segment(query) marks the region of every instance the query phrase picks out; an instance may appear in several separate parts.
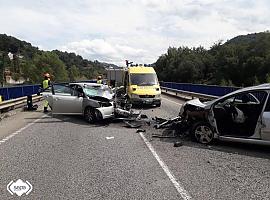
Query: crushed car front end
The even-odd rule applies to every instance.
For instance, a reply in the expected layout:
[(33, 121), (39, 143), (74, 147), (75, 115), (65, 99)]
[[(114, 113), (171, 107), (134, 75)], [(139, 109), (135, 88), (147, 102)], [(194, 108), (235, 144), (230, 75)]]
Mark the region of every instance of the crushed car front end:
[(188, 101), (185, 104), (184, 103), (180, 109), (179, 115), (181, 118), (182, 127), (184, 127), (186, 131), (190, 134), (192, 138), (201, 143), (207, 144), (212, 142), (214, 138), (218, 137), (217, 136), (215, 132), (214, 119), (213, 121), (211, 111), (210, 109), (212, 102), (202, 102), (198, 99), (195, 99)]

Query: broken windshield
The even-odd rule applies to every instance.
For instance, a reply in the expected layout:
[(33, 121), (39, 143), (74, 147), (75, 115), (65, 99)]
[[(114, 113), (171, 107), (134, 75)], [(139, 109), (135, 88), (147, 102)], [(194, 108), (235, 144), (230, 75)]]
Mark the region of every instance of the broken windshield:
[(145, 84), (145, 86), (150, 85), (148, 86), (153, 85), (157, 85), (158, 83), (157, 75), (155, 73), (141, 74), (137, 73), (135, 74), (131, 74), (130, 77), (131, 84), (134, 85), (144, 86)]
[(109, 99), (111, 99), (113, 95), (113, 94), (110, 88), (105, 88), (98, 86), (99, 87), (90, 86), (86, 86), (88, 87), (84, 87), (84, 91), (87, 96), (98, 96), (105, 97)]

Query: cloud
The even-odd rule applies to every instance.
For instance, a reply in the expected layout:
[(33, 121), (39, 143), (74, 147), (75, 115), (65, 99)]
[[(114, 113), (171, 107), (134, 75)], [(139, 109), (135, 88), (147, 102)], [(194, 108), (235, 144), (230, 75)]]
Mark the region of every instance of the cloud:
[(190, 47), (202, 45), (207, 48), (220, 39), (226, 40), (238, 35), (247, 33), (264, 31), (270, 28), (270, 2), (266, 0), (174, 0), (82, 0), (75, 1), (53, 0), (42, 0), (36, 1), (32, 0), (18, 1), (20, 0), (8, 1), (0, 0), (1, 5), (0, 10), (1, 15), (0, 22), (0, 32), (9, 34), (19, 38), (30, 42), (34, 45), (38, 45), (46, 50), (57, 49), (75, 52), (89, 59), (124, 64), (124, 60), (127, 59), (140, 63), (150, 63), (155, 62), (159, 55), (166, 52), (168, 46), (188, 46)]
[(112, 63), (112, 62), (120, 65), (123, 64), (126, 59), (133, 58), (138, 58), (135, 60), (142, 61), (143, 61), (147, 53), (148, 52), (142, 49), (133, 48), (128, 46), (117, 44), (113, 44), (109, 42), (102, 39), (86, 40), (87, 39), (76, 42), (72, 42), (67, 44), (67, 45), (60, 47), (61, 50), (66, 51), (74, 52), (81, 55), (86, 58), (90, 59), (91, 60), (99, 60), (107, 62)]

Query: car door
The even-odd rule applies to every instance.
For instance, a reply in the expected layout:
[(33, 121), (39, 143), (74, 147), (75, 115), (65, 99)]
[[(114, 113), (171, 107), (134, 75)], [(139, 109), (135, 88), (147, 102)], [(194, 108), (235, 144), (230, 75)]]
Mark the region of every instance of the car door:
[(244, 92), (238, 93), (226, 98), (219, 101), (213, 106), (213, 111), (216, 124), (218, 132), (222, 136), (231, 136), (235, 137), (248, 138), (250, 137), (255, 138), (259, 138), (261, 137), (258, 130), (260, 126), (257, 124), (261, 122), (262, 111), (268, 94), (264, 91), (248, 91)]
[(78, 115), (82, 114), (82, 107), (83, 97), (79, 96), (77, 91), (74, 89), (68, 86), (64, 85), (55, 85), (53, 86), (52, 105), (52, 113), (55, 114), (67, 114)]
[(261, 135), (261, 139), (270, 141), (270, 100), (269, 96), (265, 107), (265, 108), (263, 112), (262, 119), (262, 124)]

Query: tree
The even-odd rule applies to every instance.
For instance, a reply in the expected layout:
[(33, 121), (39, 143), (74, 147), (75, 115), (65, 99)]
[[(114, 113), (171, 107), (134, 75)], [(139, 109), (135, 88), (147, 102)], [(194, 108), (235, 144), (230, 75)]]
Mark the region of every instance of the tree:
[(40, 81), (43, 79), (42, 75), (47, 72), (51, 74), (54, 82), (63, 82), (68, 80), (68, 73), (64, 64), (55, 53), (49, 52), (44, 52), (40, 55), (36, 55), (33, 60), (33, 62), (36, 68), (36, 72), (40, 75)]
[(80, 77), (80, 73), (78, 69), (75, 65), (72, 65), (69, 70), (69, 77), (70, 81), (74, 81), (78, 78)]

